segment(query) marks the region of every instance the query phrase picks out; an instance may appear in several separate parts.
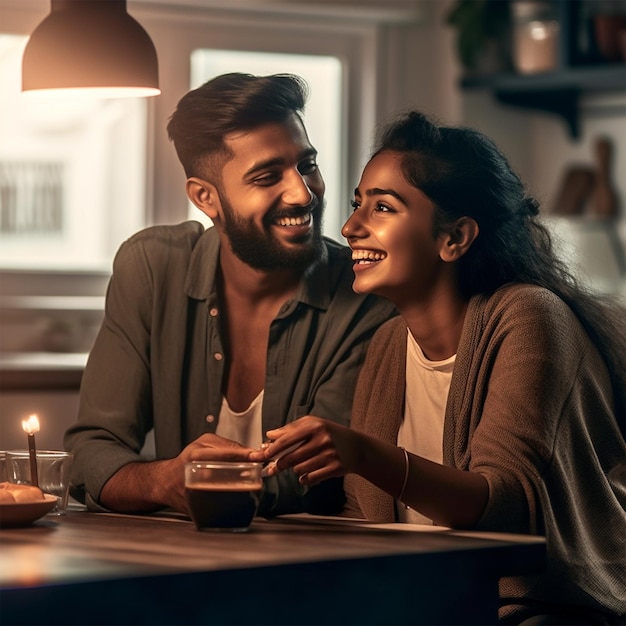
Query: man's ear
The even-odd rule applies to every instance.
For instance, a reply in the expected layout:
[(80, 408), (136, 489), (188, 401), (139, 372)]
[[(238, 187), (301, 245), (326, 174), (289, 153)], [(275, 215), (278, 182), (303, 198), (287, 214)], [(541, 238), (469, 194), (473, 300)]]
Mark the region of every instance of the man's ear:
[(186, 193), (191, 202), (204, 213), (213, 221), (219, 216), (219, 210), (220, 204), (219, 195), (216, 187), (212, 184), (198, 177), (189, 177), (186, 182)]
[(440, 256), (443, 261), (450, 262), (456, 261), (467, 252), (479, 234), (479, 227), (476, 221), (472, 218), (464, 216), (458, 219), (448, 228), (442, 238), (442, 244), (440, 250)]

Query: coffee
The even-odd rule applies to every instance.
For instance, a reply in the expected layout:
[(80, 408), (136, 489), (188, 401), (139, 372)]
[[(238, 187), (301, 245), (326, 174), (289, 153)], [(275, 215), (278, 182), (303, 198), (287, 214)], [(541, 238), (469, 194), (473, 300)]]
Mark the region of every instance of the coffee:
[(261, 490), (261, 484), (240, 484), (197, 483), (185, 488), (185, 496), (190, 514), (198, 529), (213, 529), (246, 530), (249, 526), (257, 511)]

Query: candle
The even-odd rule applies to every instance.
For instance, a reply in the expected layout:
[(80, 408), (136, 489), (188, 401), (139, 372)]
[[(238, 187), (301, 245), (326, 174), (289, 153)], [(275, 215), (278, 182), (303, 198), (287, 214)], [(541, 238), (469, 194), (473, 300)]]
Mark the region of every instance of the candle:
[(30, 462), (31, 483), (35, 486), (39, 487), (38, 480), (37, 461), (36, 456), (35, 433), (39, 431), (40, 427), (37, 415), (32, 414), (27, 420), (22, 420), (22, 428), (27, 433), (28, 439), (28, 446)]

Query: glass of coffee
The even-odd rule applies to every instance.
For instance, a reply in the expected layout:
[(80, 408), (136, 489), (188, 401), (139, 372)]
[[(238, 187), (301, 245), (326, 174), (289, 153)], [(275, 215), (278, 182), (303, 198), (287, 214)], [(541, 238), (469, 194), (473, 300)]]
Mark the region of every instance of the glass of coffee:
[(190, 515), (198, 530), (243, 532), (248, 529), (257, 511), (262, 487), (262, 464), (249, 462), (194, 461), (185, 464), (185, 496)]

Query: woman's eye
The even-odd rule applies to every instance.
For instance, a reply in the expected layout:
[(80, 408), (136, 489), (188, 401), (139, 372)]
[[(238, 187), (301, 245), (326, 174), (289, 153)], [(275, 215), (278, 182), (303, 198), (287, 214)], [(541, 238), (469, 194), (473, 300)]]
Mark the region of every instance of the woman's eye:
[(351, 200), (350, 203), (350, 205), (354, 211), (360, 207), (360, 203), (359, 202), (355, 200)]
[(392, 208), (386, 205), (381, 203), (377, 203), (375, 209), (375, 211), (380, 212), (393, 212)]

